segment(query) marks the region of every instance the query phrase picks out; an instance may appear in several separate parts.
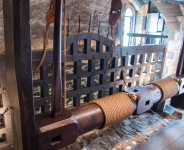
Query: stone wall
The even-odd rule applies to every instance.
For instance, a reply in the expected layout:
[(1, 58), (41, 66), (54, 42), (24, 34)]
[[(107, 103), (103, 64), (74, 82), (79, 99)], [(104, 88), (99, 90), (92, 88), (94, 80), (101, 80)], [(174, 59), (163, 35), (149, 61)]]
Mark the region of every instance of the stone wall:
[(169, 40), (167, 48), (167, 52), (166, 57), (164, 69), (163, 77), (165, 77), (172, 74), (176, 74), (176, 70), (178, 62), (178, 61), (180, 50), (182, 38), (182, 34), (181, 32), (178, 32), (174, 33), (174, 39), (170, 40)]
[[(80, 16), (80, 21), (81, 23), (80, 32), (87, 32), (88, 30), (90, 16), (91, 14), (91, 32), (96, 33), (98, 33), (98, 25), (100, 20), (100, 34), (107, 35), (109, 25), (108, 24), (108, 16), (110, 9), (110, 4), (111, 0), (104, 1), (100, 0), (92, 0), (94, 1), (88, 0), (67, 0), (66, 3), (66, 7), (67, 13), (66, 11), (67, 20), (69, 17), (69, 35), (75, 34), (78, 33), (79, 25), (79, 14)], [(32, 39), (32, 50), (38, 49), (42, 49), (43, 45), (43, 35), (45, 31), (45, 26), (46, 22), (45, 19), (45, 15), (49, 7), (49, 1), (51, 0), (31, 0), (31, 19)], [(49, 41), (48, 48), (52, 48), (53, 27), (53, 23), (50, 28), (49, 37)]]
[[(90, 16), (91, 14), (91, 32), (97, 33), (98, 31), (98, 25), (100, 20), (100, 33), (104, 35), (107, 35), (109, 25), (108, 24), (108, 16), (110, 9), (110, 4), (111, 0), (104, 1), (102, 0), (92, 0), (94, 1), (88, 0), (67, 0), (66, 3), (67, 15), (67, 19), (69, 18), (70, 22), (69, 35), (73, 34), (78, 33), (78, 24), (79, 16), (80, 14), (81, 22), (81, 27), (80, 31), (83, 32), (87, 32), (88, 30), (88, 25)], [(31, 6), (31, 17), (30, 24), (31, 22), (32, 43), (32, 50), (44, 49), (43, 48), (43, 39), (45, 32), (45, 28), (46, 24), (45, 15), (48, 10), (50, 4), (50, 0), (30, 0)], [(3, 17), (2, 4), (2, 0), (0, 0), (0, 52), (4, 51), (4, 41), (3, 36), (4, 38), (3, 27)], [(48, 48), (52, 48), (53, 28), (53, 24), (51, 24), (49, 32), (49, 39)]]
[[(96, 33), (98, 33), (98, 26), (100, 21), (100, 34), (107, 36), (109, 26), (108, 21), (109, 13), (111, 4), (111, 0), (105, 0), (107, 1), (99, 0), (66, 0), (67, 20), (69, 17), (69, 35), (75, 34), (78, 33), (79, 26), (78, 24), (79, 16), (80, 14), (81, 26), (80, 31), (82, 32), (86, 32), (88, 31), (90, 15), (91, 15), (91, 32)], [(42, 50), (43, 48), (43, 39), (45, 32), (45, 28), (46, 24), (45, 15), (48, 10), (50, 4), (50, 0), (30, 0), (31, 7), (30, 15), (31, 13), (31, 18), (30, 23), (31, 23), (32, 45), (32, 50)], [(3, 36), (4, 38), (3, 29), (3, 17), (2, 4), (2, 0), (0, 0), (0, 52), (4, 51), (4, 45)], [(53, 24), (51, 24), (49, 32), (48, 48), (52, 48), (53, 42), (52, 37), (53, 39)], [(142, 26), (140, 32), (141, 34), (142, 32)], [(139, 27), (140, 25), (140, 20), (138, 25)], [(109, 37), (110, 35), (110, 28), (109, 30)], [(127, 0), (123, 0), (124, 3)], [(139, 12), (142, 12), (141, 8)]]

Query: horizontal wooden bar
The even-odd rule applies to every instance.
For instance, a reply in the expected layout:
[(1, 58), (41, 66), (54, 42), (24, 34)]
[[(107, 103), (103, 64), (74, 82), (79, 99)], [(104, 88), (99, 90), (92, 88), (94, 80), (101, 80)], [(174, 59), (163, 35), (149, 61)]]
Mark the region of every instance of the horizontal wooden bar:
[(165, 2), (167, 2), (179, 4), (184, 4), (184, 1), (182, 0), (165, 0)]
[(160, 35), (146, 34), (141, 34), (131, 33), (127, 33), (127, 36), (134, 37), (140, 37), (153, 38), (168, 38), (168, 35)]
[(35, 107), (40, 106), (44, 106), (46, 104), (51, 102), (51, 97), (46, 97), (48, 98), (36, 98), (34, 99), (34, 103)]
[[(141, 54), (150, 53), (154, 53), (163, 52), (166, 46), (167, 45), (145, 45), (141, 46), (133, 46), (123, 47), (122, 50), (123, 48), (122, 56)], [(120, 47), (118, 46), (116, 46), (114, 50), (114, 57), (119, 57), (120, 53)]]

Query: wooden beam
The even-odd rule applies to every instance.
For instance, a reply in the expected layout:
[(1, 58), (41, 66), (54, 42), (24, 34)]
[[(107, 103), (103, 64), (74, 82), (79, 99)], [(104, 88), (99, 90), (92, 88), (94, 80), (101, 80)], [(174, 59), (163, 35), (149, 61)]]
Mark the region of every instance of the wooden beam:
[(184, 54), (184, 33), (183, 36), (181, 46), (180, 55), (179, 53), (179, 58), (177, 66), (176, 74), (177, 76), (181, 76), (183, 73), (182, 72), (183, 68)]
[(168, 38), (168, 35), (159, 35), (145, 34), (141, 34), (131, 33), (127, 33), (127, 36), (134, 37), (141, 37), (154, 38)]
[(14, 47), (13, 30), (13, 1), (11, 0), (3, 0), (3, 10), (4, 28), (4, 32), (5, 50), (5, 54), (6, 68), (7, 84), (9, 85), (7, 88), (8, 96), (10, 103), (13, 108), (13, 109), (11, 112), (12, 125), (13, 131), (14, 145), (14, 149), (17, 150), (23, 149), (22, 146), (22, 145), (21, 125), (19, 101), (17, 91), (17, 85), (15, 71), (14, 51)]
[(55, 19), (56, 17), (54, 24), (54, 35), (53, 52), (53, 57), (52, 82), (52, 87), (51, 91), (52, 99), (52, 108), (51, 113), (52, 117), (62, 116), (61, 115), (62, 102), (62, 98), (61, 73), (62, 68), (61, 65), (62, 45), (62, 12), (63, 0), (56, 0), (55, 9)]
[(17, 85), (20, 110), (21, 126), (22, 143), (23, 147), (24, 150), (36, 150), (37, 148), (37, 143), (35, 131), (35, 126), (34, 107), (33, 96), (32, 69), (32, 59), (31, 44), (30, 23), (30, 0), (12, 0), (13, 2), (13, 14), (14, 22), (13, 26), (14, 42), (14, 55), (12, 51), (8, 57), (14, 58), (15, 60), (14, 67), (15, 65), (15, 70), (10, 71), (15, 72)]

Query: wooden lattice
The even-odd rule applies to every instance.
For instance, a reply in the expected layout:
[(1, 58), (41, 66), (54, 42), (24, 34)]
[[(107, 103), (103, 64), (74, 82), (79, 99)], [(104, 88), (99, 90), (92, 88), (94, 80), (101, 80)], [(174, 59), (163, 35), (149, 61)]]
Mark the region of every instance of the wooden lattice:
[[(109, 39), (97, 34), (87, 33), (82, 33), (67, 38), (67, 70), (67, 74), (66, 78), (67, 82), (67, 102), (71, 105), (75, 107), (80, 107), (81, 103), (88, 102), (94, 99), (103, 97), (107, 95), (111, 95), (119, 91), (122, 91), (125, 87), (122, 74), (121, 60), (120, 47), (115, 47), (113, 51), (112, 44), (114, 43)], [(148, 45), (146, 46), (135, 46), (123, 47), (123, 51), (122, 55), (123, 59), (123, 67), (125, 71), (126, 81), (128, 83), (129, 87), (139, 85), (144, 85), (148, 83), (161, 78), (162, 77), (163, 67), (166, 52), (165, 45)], [(35, 74), (34, 87), (38, 89), (35, 95), (35, 107), (42, 107), (41, 112), (49, 111), (51, 99), (50, 95), (51, 75), (52, 51), (48, 51), (47, 55), (42, 67), (40, 69), (40, 76)], [(33, 52), (33, 66), (35, 67), (38, 63), (43, 52), (38, 52)], [(110, 63), (113, 55), (111, 66)]]

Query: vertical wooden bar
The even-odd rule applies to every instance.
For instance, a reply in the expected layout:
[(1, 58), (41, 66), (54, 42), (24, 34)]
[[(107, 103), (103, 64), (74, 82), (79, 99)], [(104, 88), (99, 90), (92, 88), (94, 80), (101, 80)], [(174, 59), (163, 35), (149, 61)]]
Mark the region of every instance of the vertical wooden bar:
[[(125, 56), (124, 57), (122, 53), (122, 62), (120, 63), (123, 63), (124, 71), (124, 77), (122, 76), (122, 72), (120, 72), (121, 76), (120, 77), (125, 81), (126, 81), (127, 75), (127, 69), (129, 58), (129, 56), (127, 52)], [(123, 89), (125, 89), (126, 85), (124, 83), (123, 85)], [(125, 78), (125, 79), (124, 80), (124, 78)]]
[(184, 35), (183, 33), (182, 43), (180, 52), (179, 57), (179, 59), (176, 72), (176, 76), (181, 76), (183, 67), (184, 55)]
[(67, 22), (68, 23), (67, 28), (67, 36), (69, 36), (69, 29), (70, 27), (69, 16)]
[(100, 22), (99, 20), (98, 29), (98, 34), (100, 34)]
[(99, 41), (96, 41), (96, 52), (100, 53), (100, 56), (103, 52), (103, 45), (104, 39), (101, 35)]
[(137, 67), (136, 68), (137, 62), (138, 53), (137, 55), (138, 51), (134, 56), (134, 57), (131, 58), (133, 59), (132, 62), (133, 64), (132, 65), (134, 66), (132, 72), (132, 80), (131, 85), (133, 86), (134, 85), (134, 81)]
[(52, 117), (56, 117), (61, 115), (62, 101), (62, 97), (61, 74), (61, 60), (62, 48), (61, 44), (62, 38), (62, 10), (63, 0), (56, 0), (55, 9), (55, 14), (54, 31), (54, 37), (53, 54), (53, 62), (52, 79), (52, 89), (51, 93), (52, 97), (52, 109), (51, 111)]
[[(81, 61), (76, 61), (78, 62), (74, 62), (74, 73), (78, 75), (76, 76), (79, 77), (75, 80), (74, 81), (74, 89), (76, 90), (80, 90), (81, 86), (81, 80), (80, 76), (82, 63)], [(80, 105), (80, 93), (77, 93), (77, 95), (74, 99), (73, 103), (75, 107), (79, 107)]]
[(146, 73), (147, 74), (151, 73), (150, 72), (150, 70), (151, 64), (150, 66), (152, 53), (147, 53), (147, 61), (149, 62), (147, 62), (149, 65), (145, 67)]
[(91, 15), (90, 13), (89, 25), (88, 30), (88, 34), (90, 32), (91, 28)]
[[(94, 86), (94, 76), (93, 72), (95, 71), (95, 60), (88, 60), (88, 71), (91, 72), (92, 76), (88, 77), (87, 80), (87, 86), (90, 87)], [(93, 94), (94, 90), (93, 88), (89, 94), (87, 94), (86, 101), (88, 102), (92, 100), (93, 100)]]
[[(104, 71), (103, 74), (100, 75), (100, 78), (99, 83), (103, 85), (104, 83), (105, 85), (107, 76), (106, 71), (108, 68), (108, 60), (106, 57), (105, 59), (101, 59), (100, 62), (100, 69)], [(105, 97), (106, 93), (106, 89), (104, 85), (103, 88), (100, 92), (99, 90), (99, 96), (98, 94), (99, 98)]]
[(80, 33), (80, 20), (81, 22), (80, 18), (80, 14), (79, 16), (79, 24), (78, 33)]
[[(115, 83), (117, 80), (117, 78), (118, 72), (115, 71), (111, 73), (110, 81)], [(114, 57), (112, 63), (112, 68), (114, 68), (116, 70), (118, 67), (118, 61), (117, 57)], [(111, 88), (110, 87), (109, 94), (111, 95), (116, 93), (116, 85), (114, 86)]]
[[(48, 98), (49, 96), (49, 90), (48, 83), (49, 79), (48, 74), (49, 74), (48, 65), (43, 65), (45, 66), (41, 66), (40, 71), (40, 79), (45, 81), (45, 82), (44, 86), (41, 86), (41, 97), (44, 98)], [(42, 112), (48, 112), (50, 109), (50, 107), (48, 103), (47, 103), (43, 106), (42, 107)]]
[(8, 97), (13, 108), (13, 109), (11, 112), (12, 125), (13, 131), (14, 145), (14, 149), (16, 150), (23, 149), (22, 142), (21, 120), (20, 115), (20, 110), (18, 94), (17, 88), (17, 84), (15, 70), (14, 50), (14, 45), (13, 26), (13, 1), (11, 0), (3, 0), (3, 5), (4, 31), (5, 52), (6, 68), (7, 83), (9, 86), (7, 90), (8, 94)]
[(84, 54), (87, 54), (87, 59), (89, 59), (91, 55), (91, 36), (87, 36), (89, 37), (86, 39), (84, 39)]
[[(13, 116), (15, 117), (13, 121), (15, 124), (16, 132), (15, 130), (16, 135), (14, 135), (17, 139), (15, 137), (15, 149), (37, 150), (37, 144), (35, 130), (34, 104), (33, 98), (32, 67), (32, 57), (31, 46), (30, 23), (30, 0), (20, 0), (14, 1), (8, 0), (4, 0), (4, 8), (5, 12), (4, 16), (5, 26), (5, 37), (6, 53), (7, 73), (10, 91), (10, 96), (12, 100), (13, 110)], [(9, 10), (13, 15), (6, 16)], [(13, 21), (13, 28), (12, 25), (12, 20)], [(14, 36), (14, 40), (12, 39)]]
[[(166, 58), (167, 48), (164, 48), (163, 53), (162, 61), (161, 70), (160, 78), (163, 78), (163, 74), (165, 61)], [(179, 76), (177, 74), (176, 72), (176, 76)], [(182, 67), (181, 66), (181, 68), (182, 68)]]
[(140, 55), (139, 63), (141, 63), (142, 64), (140, 68), (138, 68), (138, 72), (140, 77), (140, 81), (139, 79), (138, 85), (141, 86), (142, 84), (143, 77), (143, 73), (144, 69), (145, 59), (148, 59), (146, 58), (146, 54), (145, 52), (142, 56)]

